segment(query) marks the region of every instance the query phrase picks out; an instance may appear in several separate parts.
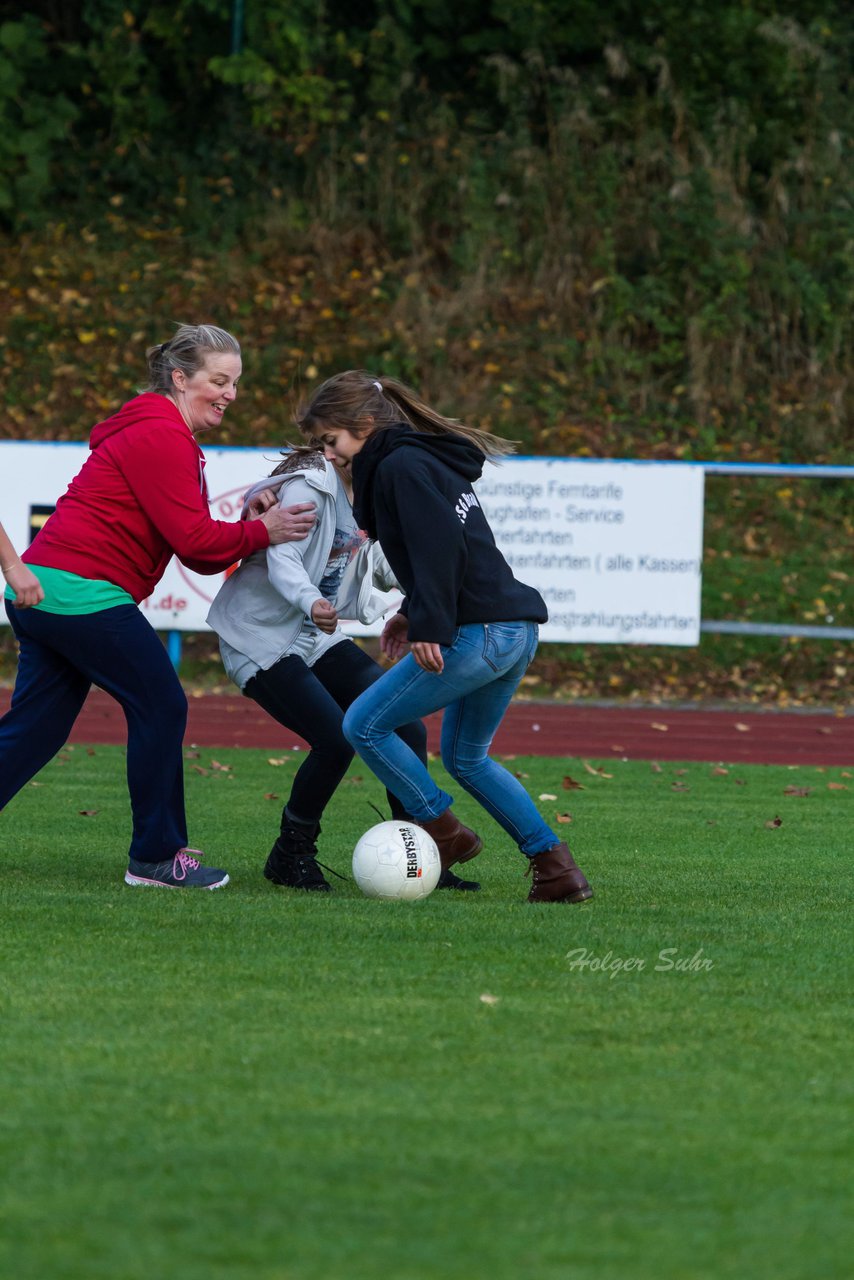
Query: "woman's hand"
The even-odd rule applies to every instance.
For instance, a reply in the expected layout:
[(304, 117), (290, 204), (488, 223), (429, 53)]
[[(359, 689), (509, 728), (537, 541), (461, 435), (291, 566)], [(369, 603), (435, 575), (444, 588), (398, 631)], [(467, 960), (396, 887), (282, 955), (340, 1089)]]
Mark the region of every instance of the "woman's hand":
[(316, 508), (314, 503), (303, 503), (284, 508), (277, 508), (269, 510), (259, 517), (268, 529), (270, 546), (286, 542), (302, 540), (310, 533), (316, 521)]
[(338, 621), (338, 615), (332, 604), (324, 598), (320, 598), (311, 607), (311, 619), (320, 630), (327, 634), (332, 634), (336, 629)]
[(396, 613), (386, 622), (380, 637), (380, 652), (394, 662), (404, 655), (409, 649), (408, 638), (408, 621), (405, 615), (401, 613)]
[(444, 668), (444, 663), (440, 644), (428, 642), (413, 642), (411, 646), (411, 653), (418, 665), (427, 672), (437, 674), (442, 672)]
[(9, 586), (16, 593), (14, 604), (16, 608), (22, 609), (34, 606), (44, 600), (44, 591), (37, 577), (20, 561), (16, 564), (8, 568), (4, 575)]

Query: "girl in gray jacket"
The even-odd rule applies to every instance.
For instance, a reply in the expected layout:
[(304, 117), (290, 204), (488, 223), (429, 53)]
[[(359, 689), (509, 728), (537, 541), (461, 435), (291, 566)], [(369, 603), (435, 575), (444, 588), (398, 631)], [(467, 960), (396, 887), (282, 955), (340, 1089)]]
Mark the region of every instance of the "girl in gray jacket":
[[(383, 674), (379, 665), (340, 630), (339, 616), (371, 623), (393, 603), (387, 589), (394, 584), (380, 548), (359, 530), (353, 517), (348, 478), (314, 447), (291, 450), (270, 475), (246, 494), (246, 504), (262, 490), (273, 490), (280, 506), (314, 502), (318, 518), (307, 538), (252, 553), (226, 580), (214, 601), (206, 620), (220, 638), (220, 648), (227, 675), (277, 721), (303, 738), (311, 748), (298, 770), (282, 814), (280, 831), (267, 859), (263, 874), (275, 884), (311, 891), (327, 891), (331, 888), (316, 857), (321, 815), (350, 764), (354, 752), (341, 731), (344, 714), (352, 702)], [(426, 732), (421, 720), (403, 725), (397, 733), (426, 765)], [(480, 886), (446, 872), (439, 887), (475, 889)], [(407, 818), (401, 802), (388, 792), (392, 818)]]

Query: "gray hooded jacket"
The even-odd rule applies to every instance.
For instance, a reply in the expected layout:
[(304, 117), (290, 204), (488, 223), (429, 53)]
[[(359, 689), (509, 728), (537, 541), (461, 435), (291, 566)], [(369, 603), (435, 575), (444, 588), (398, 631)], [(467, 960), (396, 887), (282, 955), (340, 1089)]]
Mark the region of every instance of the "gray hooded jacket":
[[(260, 480), (246, 494), (246, 505), (260, 490), (277, 490), (280, 508), (310, 501), (316, 504), (317, 521), (306, 539), (271, 546), (254, 552), (224, 581), (207, 615), (207, 623), (227, 644), (265, 671), (287, 654), (310, 615), (313, 604), (323, 598), (318, 585), (326, 568), (336, 528), (336, 493), (340, 483), (332, 464), (324, 460), (323, 469), (311, 467)], [(388, 591), (396, 585), (378, 545), (367, 541), (347, 568), (335, 605), (340, 616), (368, 623), (374, 621), (391, 607), (396, 597)]]

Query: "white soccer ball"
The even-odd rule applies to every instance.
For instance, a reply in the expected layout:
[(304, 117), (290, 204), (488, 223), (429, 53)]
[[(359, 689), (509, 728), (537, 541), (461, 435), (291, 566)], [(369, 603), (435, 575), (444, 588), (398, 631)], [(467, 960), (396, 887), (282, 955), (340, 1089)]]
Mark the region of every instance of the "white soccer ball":
[(359, 887), (366, 896), (379, 899), (412, 901), (424, 898), (434, 890), (441, 875), (441, 861), (436, 843), (424, 829), (408, 821), (387, 821), (375, 825), (362, 835), (353, 851), (353, 875)]

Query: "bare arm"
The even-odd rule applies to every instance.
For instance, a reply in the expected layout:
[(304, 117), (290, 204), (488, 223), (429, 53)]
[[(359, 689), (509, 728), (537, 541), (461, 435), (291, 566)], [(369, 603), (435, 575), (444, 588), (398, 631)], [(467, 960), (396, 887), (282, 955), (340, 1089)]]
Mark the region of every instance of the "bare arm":
[(44, 592), (37, 577), (21, 561), (1, 523), (0, 526), (0, 569), (8, 585), (15, 593), (15, 608), (26, 608), (40, 603), (44, 598)]

